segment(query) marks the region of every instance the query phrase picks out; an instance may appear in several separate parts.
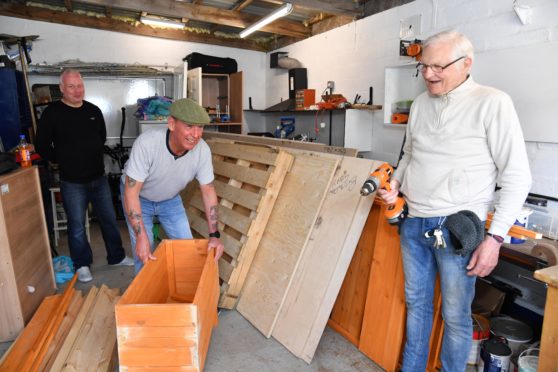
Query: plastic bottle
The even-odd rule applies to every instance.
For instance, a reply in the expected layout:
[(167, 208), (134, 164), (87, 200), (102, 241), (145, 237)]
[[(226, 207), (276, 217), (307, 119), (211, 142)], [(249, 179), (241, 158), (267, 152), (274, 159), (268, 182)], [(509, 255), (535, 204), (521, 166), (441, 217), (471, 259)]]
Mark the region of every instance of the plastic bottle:
[(30, 147), (26, 140), (25, 135), (20, 135), (20, 139), (18, 147), (21, 158), (21, 167), (30, 167), (32, 166), (31, 155)]

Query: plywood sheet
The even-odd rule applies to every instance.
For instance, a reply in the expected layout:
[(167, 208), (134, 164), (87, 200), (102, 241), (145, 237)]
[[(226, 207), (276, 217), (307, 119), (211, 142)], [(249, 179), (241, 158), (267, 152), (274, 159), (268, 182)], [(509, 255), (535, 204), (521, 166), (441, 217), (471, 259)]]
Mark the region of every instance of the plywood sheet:
[(381, 163), (370, 160), (344, 157), (340, 162), (308, 241), (303, 251), (274, 328), (272, 335), (295, 355), (310, 363), (315, 352), (347, 270), (373, 202), (373, 196), (364, 197), (360, 196), (360, 188), (369, 175)]
[(303, 250), (307, 243), (321, 207), (338, 164), (338, 160), (334, 158), (321, 157), (316, 155), (297, 154), (291, 170), (286, 177), (281, 191), (272, 212), (246, 280), (242, 294), (237, 306), (237, 310), (268, 338), (270, 336)]

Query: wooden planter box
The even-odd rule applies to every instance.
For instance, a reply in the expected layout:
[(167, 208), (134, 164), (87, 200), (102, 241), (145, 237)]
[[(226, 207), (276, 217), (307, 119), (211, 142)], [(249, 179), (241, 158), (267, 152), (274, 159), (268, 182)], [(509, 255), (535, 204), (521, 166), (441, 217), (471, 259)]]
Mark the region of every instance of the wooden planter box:
[(151, 368), (162, 370), (175, 370), (202, 371), (213, 327), (217, 325), (217, 304), (219, 295), (218, 269), (213, 256), (213, 251), (207, 252), (208, 240), (164, 240), (155, 251), (156, 260), (148, 262), (132, 282), (115, 307), (119, 363), (121, 371)]

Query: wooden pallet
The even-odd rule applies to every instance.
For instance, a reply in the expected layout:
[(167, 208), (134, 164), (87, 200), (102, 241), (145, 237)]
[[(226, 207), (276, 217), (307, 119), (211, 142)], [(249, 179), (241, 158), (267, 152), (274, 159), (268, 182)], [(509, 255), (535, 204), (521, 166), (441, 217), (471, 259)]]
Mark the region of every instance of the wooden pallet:
[(238, 311), (266, 336), (270, 336), (285, 298), (286, 292), (290, 284), (302, 250), (309, 240), (311, 231), (317, 220), (319, 211), (326, 195), (338, 164), (338, 159), (325, 158), (311, 154), (296, 154), (296, 158), (291, 171), (287, 176), (284, 184), (255, 258), (237, 307)]
[[(225, 246), (225, 253), (219, 263), (219, 276), (222, 282), (219, 306), (228, 309), (234, 308), (251, 264), (282, 186), (283, 181), (293, 162), (293, 156), (286, 152), (259, 146), (235, 144), (230, 141), (208, 140), (212, 152), (215, 177), (214, 185), (220, 202), (219, 219), (221, 238)], [(203, 237), (208, 238), (208, 229), (200, 190), (196, 187), (190, 187), (181, 194), (185, 205), (192, 230)]]

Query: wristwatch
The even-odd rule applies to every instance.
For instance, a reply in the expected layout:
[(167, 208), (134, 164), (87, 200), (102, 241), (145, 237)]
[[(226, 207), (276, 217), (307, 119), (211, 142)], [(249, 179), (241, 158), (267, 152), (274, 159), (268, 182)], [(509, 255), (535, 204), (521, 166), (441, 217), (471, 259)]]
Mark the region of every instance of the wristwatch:
[(490, 236), (499, 243), (502, 244), (504, 242), (504, 238), (502, 236), (498, 235), (497, 235), (490, 233), (487, 232), (486, 235)]
[(209, 237), (218, 238), (220, 238), (220, 232), (218, 231), (214, 231), (216, 232), (209, 233)]

